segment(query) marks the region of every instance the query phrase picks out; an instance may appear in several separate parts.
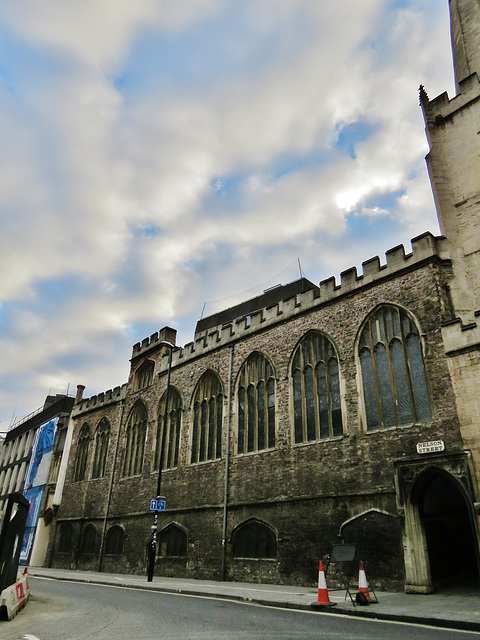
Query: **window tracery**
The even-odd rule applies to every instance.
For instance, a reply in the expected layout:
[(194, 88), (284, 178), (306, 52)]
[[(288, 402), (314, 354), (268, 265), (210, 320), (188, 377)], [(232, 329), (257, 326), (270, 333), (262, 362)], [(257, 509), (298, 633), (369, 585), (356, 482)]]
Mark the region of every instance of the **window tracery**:
[[(182, 402), (180, 394), (174, 387), (170, 387), (168, 394), (168, 407), (166, 407), (166, 391), (163, 395), (161, 400), (157, 422), (154, 463), (154, 470), (160, 469), (160, 459), (162, 451), (162, 445), (164, 449), (162, 469), (170, 469), (178, 466), (179, 448), (179, 443), (182, 412)], [(167, 412), (165, 425), (165, 411)]]
[(221, 458), (221, 445), (223, 417), (223, 397), (221, 384), (217, 375), (211, 371), (207, 371), (200, 380), (194, 395), (193, 408), (193, 423), (191, 457), (191, 463), (195, 463)]
[(294, 439), (296, 444), (310, 442), (343, 435), (343, 428), (338, 357), (333, 343), (324, 335), (319, 332), (309, 332), (301, 341), (294, 354), (292, 362), (293, 401), (294, 413)]
[(431, 412), (420, 337), (416, 324), (404, 309), (391, 305), (382, 305), (369, 316), (360, 336), (358, 352), (362, 377), (363, 393), (367, 432), (406, 424), (428, 422), (431, 418)]
[(85, 422), (80, 431), (77, 447), (74, 476), (74, 481), (82, 481), (85, 479), (90, 441), (90, 429), (88, 424)]
[(237, 452), (240, 454), (263, 450), (275, 447), (275, 380), (273, 367), (264, 355), (255, 352), (247, 360), (243, 366), (239, 375), (237, 398), (238, 424), (238, 433)]
[(154, 371), (155, 365), (153, 361), (147, 361), (141, 365), (138, 369), (135, 374), (135, 383), (134, 387), (135, 391), (142, 389), (152, 384), (153, 380)]
[(104, 476), (107, 456), (110, 438), (110, 423), (106, 418), (102, 418), (96, 429), (95, 438), (95, 447), (92, 471), (92, 478), (101, 478)]
[(124, 456), (122, 474), (123, 477), (128, 477), (138, 475), (142, 473), (143, 467), (145, 444), (147, 425), (147, 411), (145, 405), (139, 401), (133, 407), (128, 418), (125, 430), (125, 437)]

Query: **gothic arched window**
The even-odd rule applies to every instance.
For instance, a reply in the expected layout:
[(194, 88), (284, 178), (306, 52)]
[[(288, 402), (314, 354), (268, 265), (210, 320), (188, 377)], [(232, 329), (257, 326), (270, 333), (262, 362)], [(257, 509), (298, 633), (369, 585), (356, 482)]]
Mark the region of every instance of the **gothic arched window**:
[(141, 365), (138, 369), (135, 374), (135, 382), (134, 387), (135, 391), (139, 390), (153, 383), (153, 378), (155, 365), (153, 361), (147, 361)]
[(97, 534), (96, 529), (94, 525), (90, 524), (84, 530), (81, 535), (79, 553), (81, 555), (86, 555), (95, 553), (96, 541)]
[(161, 531), (159, 535), (158, 555), (165, 557), (179, 557), (187, 555), (187, 533), (181, 528), (175, 524), (171, 524)]
[(238, 558), (277, 558), (277, 540), (276, 535), (273, 529), (267, 525), (256, 520), (251, 520), (239, 526), (235, 531), (233, 535), (233, 557)]
[(359, 343), (359, 357), (361, 370), (367, 430), (371, 431), (406, 424), (428, 422), (431, 418), (431, 412), (424, 367), (421, 341), (416, 324), (404, 310), (392, 305), (382, 305), (369, 316), (361, 333)]
[(275, 447), (275, 380), (273, 367), (264, 355), (255, 352), (247, 360), (240, 371), (237, 396), (238, 418), (238, 439), (237, 452), (240, 454), (268, 449)]
[(110, 437), (110, 423), (106, 418), (102, 418), (96, 429), (95, 438), (95, 446), (92, 473), (92, 478), (102, 478), (105, 473), (105, 469)]
[(331, 341), (325, 336), (318, 332), (310, 332), (302, 339), (295, 352), (292, 362), (292, 369), (295, 443), (303, 443), (343, 435), (338, 357)]
[(110, 555), (119, 555), (123, 553), (125, 535), (124, 530), (120, 526), (116, 525), (109, 529), (106, 536), (105, 547), (105, 554)]
[(180, 431), (181, 424), (182, 404), (180, 393), (174, 387), (170, 387), (168, 395), (168, 407), (166, 407), (166, 391), (163, 395), (160, 405), (157, 423), (154, 464), (154, 470), (160, 469), (160, 458), (163, 450), (163, 459), (162, 469), (168, 469), (176, 467), (178, 464)]
[(134, 406), (130, 413), (125, 430), (125, 442), (123, 466), (122, 475), (125, 477), (138, 475), (142, 473), (143, 465), (147, 424), (147, 412), (144, 404), (139, 401)]
[(88, 425), (86, 422), (80, 430), (78, 442), (75, 462), (74, 481), (83, 481), (85, 478), (88, 459), (88, 454), (90, 442), (90, 430)]
[(193, 424), (191, 458), (191, 463), (217, 459), (221, 457), (221, 447), (223, 412), (223, 399), (221, 383), (217, 375), (211, 371), (207, 371), (200, 380), (194, 395), (193, 408)]
[(70, 553), (73, 548), (73, 526), (69, 523), (63, 523), (60, 530), (58, 549), (58, 552), (63, 553)]

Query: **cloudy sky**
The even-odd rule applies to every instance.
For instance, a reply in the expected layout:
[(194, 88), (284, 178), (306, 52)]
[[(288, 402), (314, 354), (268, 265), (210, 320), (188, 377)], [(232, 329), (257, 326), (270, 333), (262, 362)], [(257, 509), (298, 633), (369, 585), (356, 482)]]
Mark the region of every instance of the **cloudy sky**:
[(40, 406), (48, 393), (75, 393), (76, 384), (85, 384), (87, 396), (126, 382), (132, 345), (168, 324), (178, 330), (177, 345), (192, 341), (196, 320), (261, 292), (264, 288), (298, 278), (298, 259), (305, 275), (316, 283), (361, 262), (396, 245), (428, 230), (439, 233), (424, 160), (427, 149), (417, 90), (422, 82), (431, 98), (446, 90), (453, 95), (447, 0), (41, 0), (0, 0), (0, 431)]

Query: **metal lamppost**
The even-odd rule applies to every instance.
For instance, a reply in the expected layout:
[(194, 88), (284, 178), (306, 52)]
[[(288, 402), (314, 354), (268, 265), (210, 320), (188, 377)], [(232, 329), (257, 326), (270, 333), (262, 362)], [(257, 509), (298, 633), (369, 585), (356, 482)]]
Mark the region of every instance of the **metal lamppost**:
[(168, 407), (171, 371), (172, 359), (172, 352), (175, 347), (171, 342), (163, 341), (159, 344), (169, 349), (169, 355), (167, 379), (167, 383), (165, 395), (165, 410), (163, 418), (163, 430), (161, 442), (161, 447), (159, 463), (156, 498), (156, 508), (154, 514), (154, 520), (151, 529), (151, 540), (149, 548), (147, 575), (147, 581), (152, 583), (154, 572), (158, 532), (158, 518), (159, 512), (158, 508), (161, 498), (161, 479), (162, 475), (165, 443), (168, 421)]

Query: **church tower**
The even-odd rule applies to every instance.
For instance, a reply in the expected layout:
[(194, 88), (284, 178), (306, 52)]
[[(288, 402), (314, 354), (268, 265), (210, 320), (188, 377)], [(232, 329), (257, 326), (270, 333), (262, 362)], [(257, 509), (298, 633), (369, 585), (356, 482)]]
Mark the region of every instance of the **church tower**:
[(476, 72), (479, 73), (480, 67), (480, 4), (479, 0), (471, 2), (463, 0), (450, 0), (451, 26), (451, 33), (454, 62), (456, 89), (457, 93), (460, 93), (460, 82)]
[(430, 101), (422, 86), (420, 90), (420, 100), (424, 115), (430, 151), (427, 156), (427, 163), (435, 199), (441, 231), (446, 236), (453, 264), (454, 278), (451, 284), (451, 293), (456, 314), (465, 322), (472, 322), (476, 310), (480, 309), (480, 58), (480, 0), (450, 0), (451, 33), (457, 94), (451, 100), (446, 92)]
[(480, 0), (449, 0), (456, 89), (456, 96), (451, 99), (445, 93), (430, 101), (424, 89), (420, 87), (420, 100), (424, 115), (430, 151), (426, 158), (441, 230), (445, 237), (452, 264), (453, 277), (449, 285), (456, 318), (442, 326), (443, 343), (456, 399), (457, 411), (462, 439), (477, 483), (475, 505), (477, 527), (480, 532), (480, 79)]

